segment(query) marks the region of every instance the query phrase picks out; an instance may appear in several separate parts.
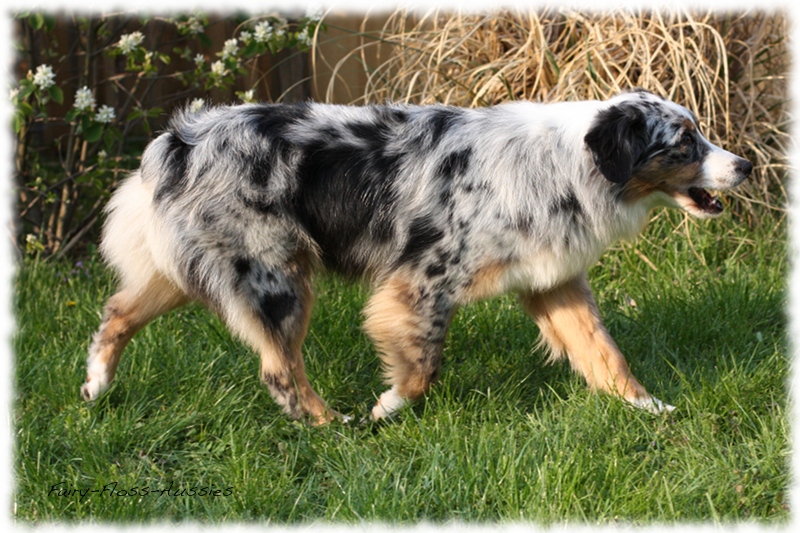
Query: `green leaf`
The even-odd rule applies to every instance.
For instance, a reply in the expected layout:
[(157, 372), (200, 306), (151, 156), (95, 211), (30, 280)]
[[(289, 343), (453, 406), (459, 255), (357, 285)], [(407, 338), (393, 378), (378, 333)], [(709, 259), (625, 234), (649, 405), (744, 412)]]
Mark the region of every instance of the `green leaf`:
[(50, 96), (55, 102), (59, 104), (63, 104), (64, 98), (64, 94), (61, 88), (57, 85), (53, 85), (53, 86), (49, 88), (49, 92)]
[(50, 32), (54, 30), (57, 21), (56, 17), (55, 17), (51, 15), (43, 15), (45, 30)]
[(549, 50), (545, 50), (545, 55), (552, 70), (557, 80), (560, 78), (561, 69), (558, 67), (557, 60), (554, 54)]
[(259, 53), (259, 43), (253, 40), (244, 47), (242, 51), (242, 55), (247, 58), (249, 58)]
[(30, 24), (32, 28), (36, 30), (40, 30), (44, 26), (45, 20), (42, 14), (38, 12), (36, 12), (28, 19)]
[(99, 123), (92, 123), (89, 127), (84, 130), (84, 135), (87, 142), (93, 143), (99, 141), (103, 133), (103, 125)]
[(23, 116), (26, 117), (33, 115), (35, 111), (34, 110), (32, 106), (26, 102), (22, 102), (17, 105), (17, 110), (22, 113)]
[(25, 115), (19, 112), (15, 112), (14, 115), (12, 124), (14, 133), (18, 135), (21, 131), (25, 123)]
[(103, 140), (105, 148), (109, 153), (115, 145), (122, 143), (123, 139), (121, 131), (115, 127), (107, 128), (103, 137)]
[(127, 121), (130, 121), (135, 120), (142, 117), (143, 115), (143, 110), (140, 108), (134, 108), (128, 115), (126, 118)]
[(25, 80), (21, 80), (20, 84), (20, 88), (18, 98), (21, 101), (27, 99), (30, 95), (34, 93), (36, 89), (36, 87), (33, 83), (26, 79)]
[(72, 122), (77, 118), (80, 113), (78, 109), (73, 107), (70, 111), (66, 113), (65, 120), (68, 122)]

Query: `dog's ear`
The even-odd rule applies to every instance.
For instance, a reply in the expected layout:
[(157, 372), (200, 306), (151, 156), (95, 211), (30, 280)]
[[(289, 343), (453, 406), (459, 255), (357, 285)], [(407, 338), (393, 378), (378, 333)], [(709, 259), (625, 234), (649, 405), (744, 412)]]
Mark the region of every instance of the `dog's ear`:
[(633, 103), (621, 103), (610, 107), (600, 112), (594, 120), (584, 140), (592, 155), (595, 164), (601, 173), (609, 180), (615, 183), (624, 183), (631, 179), (635, 164), (646, 149), (647, 143), (647, 136), (646, 120), (643, 110)]

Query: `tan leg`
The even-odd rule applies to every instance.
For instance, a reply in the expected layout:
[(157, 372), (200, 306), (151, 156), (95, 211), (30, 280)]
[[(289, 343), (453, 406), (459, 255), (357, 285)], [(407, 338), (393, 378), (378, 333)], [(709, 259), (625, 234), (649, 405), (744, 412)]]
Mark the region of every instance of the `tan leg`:
[(638, 407), (655, 412), (675, 409), (665, 405), (650, 395), (632, 374), (623, 355), (605, 328), (601, 319), (590, 288), (584, 278), (580, 277), (543, 293), (524, 293), (519, 296), (525, 310), (535, 318), (542, 336), (552, 351), (552, 360), (566, 355), (573, 369), (583, 376), (591, 388), (620, 396)]
[(307, 379), (301, 348), (308, 328), (313, 302), (313, 295), (309, 281), (305, 277), (291, 275), (285, 278), (286, 284), (279, 286), (279, 296), (269, 292), (265, 286), (251, 287), (250, 298), (241, 297), (230, 300), (222, 313), (231, 330), (261, 355), (261, 377), (276, 402), (293, 418), (306, 418), (314, 425), (324, 424), (336, 418), (345, 418), (337, 412), (327, 407), (325, 403), (313, 389)]
[(372, 411), (372, 419), (379, 419), (390, 415), (409, 401), (413, 402), (424, 395), (438, 376), (441, 363), (441, 353), (446, 333), (453, 315), (454, 307), (444, 294), (422, 287), (418, 287), (399, 276), (389, 280), (371, 299), (365, 311), (365, 330), (376, 346), (384, 363), (387, 383), (391, 385), (391, 389), (383, 393)]
[(104, 309), (104, 316), (100, 328), (94, 336), (89, 352), (86, 381), (81, 388), (81, 394), (85, 401), (95, 400), (109, 387), (114, 377), (123, 350), (135, 333), (155, 318), (187, 302), (187, 296), (161, 275), (156, 275), (142, 288), (124, 288), (110, 298)]

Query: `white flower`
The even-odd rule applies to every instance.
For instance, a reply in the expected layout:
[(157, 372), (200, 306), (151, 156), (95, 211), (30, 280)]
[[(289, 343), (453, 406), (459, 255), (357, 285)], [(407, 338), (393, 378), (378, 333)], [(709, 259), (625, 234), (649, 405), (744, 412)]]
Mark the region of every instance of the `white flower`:
[(300, 44), (309, 47), (313, 44), (313, 38), (309, 35), (307, 31), (303, 31), (298, 33), (297, 34), (297, 39)]
[(200, 98), (196, 98), (190, 103), (188, 108), (191, 113), (196, 113), (200, 111), (204, 108), (205, 104), (204, 99)]
[(189, 31), (190, 34), (195, 35), (202, 33), (204, 30), (204, 26), (202, 22), (196, 17), (193, 16), (188, 19), (186, 24), (188, 25)]
[(97, 154), (98, 159), (101, 161), (105, 160), (107, 157), (107, 152), (104, 150), (100, 150)]
[(196, 66), (200, 66), (204, 64), (205, 62), (205, 58), (203, 54), (197, 54), (194, 58), (194, 62)]
[(226, 70), (223, 61), (217, 61), (211, 64), (211, 73), (220, 76), (224, 75)]
[(107, 105), (102, 105), (98, 111), (95, 117), (95, 121), (106, 124), (110, 123), (115, 120), (116, 117), (115, 110), (111, 107)]
[(235, 56), (239, 49), (238, 46), (238, 42), (236, 38), (233, 38), (225, 41), (221, 55), (223, 59), (228, 59)]
[(243, 42), (248, 42), (252, 39), (252, 35), (250, 32), (246, 31), (242, 31), (241, 33), (240, 31), (240, 37)]
[(54, 85), (55, 74), (50, 66), (45, 64), (38, 66), (35, 74), (33, 77), (33, 83), (38, 86), (41, 90), (45, 90)]
[(252, 89), (241, 93), (241, 98), (244, 103), (253, 103), (254, 101), (254, 90)]
[(316, 5), (310, 5), (306, 12), (305, 17), (311, 22), (319, 22), (323, 17), (323, 12), (321, 7)]
[(122, 35), (117, 45), (121, 49), (123, 54), (127, 54), (131, 52), (143, 42), (144, 38), (143, 34), (138, 31), (128, 34)]
[(9, 94), (9, 98), (12, 102), (16, 101), (17, 98), (20, 91), (19, 88), (12, 88)]
[(95, 104), (95, 100), (91, 92), (88, 87), (84, 86), (77, 91), (75, 96), (74, 107), (81, 111), (91, 110), (94, 109)]
[(273, 33), (273, 30), (269, 21), (263, 21), (256, 25), (254, 32), (254, 37), (257, 42), (265, 42), (269, 40)]

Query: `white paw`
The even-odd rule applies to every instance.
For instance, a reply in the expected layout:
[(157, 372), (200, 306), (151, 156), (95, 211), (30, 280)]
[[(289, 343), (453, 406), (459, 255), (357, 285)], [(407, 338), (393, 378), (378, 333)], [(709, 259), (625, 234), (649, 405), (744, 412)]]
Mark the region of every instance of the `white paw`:
[(675, 407), (669, 404), (665, 404), (657, 398), (651, 396), (647, 398), (638, 398), (631, 400), (626, 400), (636, 407), (647, 411), (654, 414), (668, 413), (674, 411)]
[(86, 401), (92, 401), (97, 399), (108, 387), (108, 379), (105, 365), (98, 362), (90, 362), (87, 373), (87, 381), (82, 385), (80, 390), (82, 398)]
[(94, 380), (95, 381), (89, 381), (85, 383), (81, 386), (80, 391), (82, 397), (84, 401), (92, 401), (98, 398), (102, 392), (101, 387), (98, 381)]
[(377, 403), (372, 410), (372, 419), (377, 421), (384, 418), (389, 417), (406, 404), (406, 400), (399, 395), (395, 387), (393, 387), (382, 394)]

